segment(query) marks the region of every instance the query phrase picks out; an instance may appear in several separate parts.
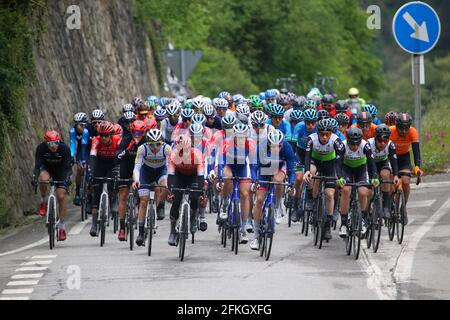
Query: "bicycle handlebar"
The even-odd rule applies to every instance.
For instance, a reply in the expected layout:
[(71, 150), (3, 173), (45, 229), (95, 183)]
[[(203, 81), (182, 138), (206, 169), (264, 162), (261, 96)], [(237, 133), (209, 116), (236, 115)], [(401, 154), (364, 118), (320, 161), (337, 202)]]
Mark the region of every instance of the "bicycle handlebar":
[(322, 176), (312, 176), (312, 179), (319, 180), (337, 180), (337, 178), (336, 177)]
[(291, 185), (289, 183), (281, 182), (265, 181), (261, 180), (257, 180), (255, 184), (262, 184), (260, 183), (275, 185), (282, 185), (287, 186)]
[(194, 192), (192, 193), (196, 192), (201, 193), (203, 192), (203, 190), (199, 190), (187, 188), (175, 188), (172, 187), (168, 188), (170, 192), (174, 191), (188, 192), (189, 193)]

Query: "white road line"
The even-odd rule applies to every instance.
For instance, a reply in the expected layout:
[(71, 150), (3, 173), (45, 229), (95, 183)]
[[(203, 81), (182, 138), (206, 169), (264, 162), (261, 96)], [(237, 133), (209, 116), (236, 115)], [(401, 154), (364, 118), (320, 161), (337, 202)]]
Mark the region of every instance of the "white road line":
[(415, 181), (411, 181), (411, 189), (413, 190), (417, 189), (430, 188), (435, 188), (450, 187), (450, 181), (432, 182), (425, 182), (421, 183), (417, 186), (415, 183)]
[(69, 232), (68, 235), (76, 235), (80, 234), (84, 227), (90, 222), (89, 220), (85, 220), (85, 221), (80, 222), (75, 225)]
[(5, 300), (3, 301), (8, 300), (27, 300), (31, 299), (28, 297), (24, 297), (19, 296), (15, 297), (0, 297), (0, 300)]
[(28, 280), (24, 281), (12, 281), (7, 283), (7, 286), (28, 286), (37, 285), (39, 282), (39, 280)]
[(45, 266), (42, 267), (25, 267), (19, 268), (15, 270), (16, 272), (29, 271), (43, 271), (49, 268)]
[(12, 276), (11, 278), (14, 279), (27, 279), (40, 278), (45, 274), (41, 273), (36, 273), (34, 274), (17, 274)]
[(0, 253), (0, 257), (13, 254), (27, 250), (34, 247), (39, 246), (48, 242), (48, 237), (46, 237), (38, 241), (23, 247), (10, 251), (2, 253)]
[[(420, 227), (413, 233), (408, 237), (408, 240), (398, 261), (397, 266), (394, 272), (394, 276), (397, 283), (401, 284), (409, 281), (411, 277), (412, 268), (413, 264), (414, 254), (420, 241), (439, 221), (443, 216), (450, 212), (450, 199), (448, 199), (426, 222), (422, 223)], [(407, 299), (408, 297), (408, 292), (403, 292)]]
[(31, 259), (50, 259), (55, 258), (58, 256), (56, 255), (39, 255), (37, 256), (32, 256)]
[(37, 261), (30, 261), (21, 263), (21, 265), (45, 265), (50, 264), (54, 261), (48, 260), (41, 260)]
[(32, 288), (27, 288), (25, 289), (6, 289), (2, 291), (2, 294), (30, 294), (35, 290)]
[(436, 201), (436, 199), (434, 199), (432, 200), (412, 201), (409, 201), (407, 204), (407, 208), (414, 208), (431, 207)]

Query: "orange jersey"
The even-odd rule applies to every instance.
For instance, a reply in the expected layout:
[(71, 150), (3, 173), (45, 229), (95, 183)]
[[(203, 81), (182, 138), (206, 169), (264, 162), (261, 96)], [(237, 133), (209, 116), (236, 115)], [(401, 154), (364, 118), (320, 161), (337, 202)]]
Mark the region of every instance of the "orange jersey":
[(390, 126), (390, 129), (392, 133), (390, 138), (394, 143), (396, 147), (396, 151), (397, 155), (401, 155), (409, 153), (412, 143), (418, 143), (419, 141), (419, 135), (416, 129), (412, 127), (409, 129), (405, 137), (403, 137), (399, 136), (396, 126)]
[[(363, 134), (363, 139), (367, 141), (368, 140), (375, 137), (375, 131), (377, 127), (378, 126), (373, 123), (372, 122), (369, 131), (370, 132), (366, 135)], [(357, 127), (361, 129), (358, 123), (356, 123), (352, 125), (356, 127)]]

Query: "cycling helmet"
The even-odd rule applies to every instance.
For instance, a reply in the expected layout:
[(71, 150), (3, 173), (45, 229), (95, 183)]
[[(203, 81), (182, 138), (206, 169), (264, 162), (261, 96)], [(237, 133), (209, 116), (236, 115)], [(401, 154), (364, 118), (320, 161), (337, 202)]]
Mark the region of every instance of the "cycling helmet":
[(411, 116), (407, 113), (406, 112), (402, 112), (402, 113), (397, 114), (396, 121), (396, 126), (407, 128), (409, 128), (411, 125), (412, 124), (412, 120)]
[(162, 132), (158, 129), (152, 129), (148, 131), (146, 135), (148, 140), (148, 142), (155, 142), (162, 141)]
[(181, 117), (184, 119), (191, 119), (194, 115), (195, 114), (194, 110), (190, 109), (183, 109), (183, 111), (181, 113)]
[(378, 112), (378, 111), (375, 105), (371, 104), (367, 104), (362, 107), (362, 111), (370, 112), (369, 113), (373, 116), (371, 117), (376, 117)]
[(205, 105), (212, 104), (212, 102), (211, 98), (207, 97), (203, 97), (203, 99), (202, 99)]
[(145, 122), (141, 120), (136, 120), (131, 124), (130, 129), (131, 132), (137, 131), (141, 131), (143, 132), (147, 130), (147, 127)]
[(232, 97), (233, 101), (234, 104), (237, 105), (245, 102), (246, 101), (244, 96), (241, 94), (237, 94)]
[(291, 101), (290, 97), (286, 94), (282, 93), (277, 97), (277, 102), (278, 104), (283, 106), (288, 105)]
[(357, 123), (361, 124), (366, 123), (371, 123), (372, 121), (372, 117), (370, 113), (365, 111), (361, 111), (363, 112), (359, 112), (357, 116)]
[(161, 121), (166, 118), (168, 117), (166, 109), (162, 108), (158, 108), (155, 112), (154, 115), (157, 121)]
[(75, 124), (86, 123), (88, 122), (88, 118), (86, 114), (82, 112), (80, 112), (74, 115), (74, 120)]
[(188, 101), (187, 99), (183, 107), (185, 109), (191, 109), (193, 108), (192, 105), (193, 100), (192, 99), (188, 99)]
[(323, 119), (325, 119), (330, 118), (330, 114), (324, 109), (322, 109), (318, 111), (318, 117), (319, 121)]
[(60, 135), (57, 131), (53, 130), (47, 130), (44, 136), (44, 139), (47, 143), (50, 142), (60, 141), (61, 140), (61, 136)]
[(270, 131), (267, 138), (270, 145), (279, 145), (283, 143), (284, 139), (284, 135), (280, 130), (276, 129), (271, 131)]
[(249, 106), (245, 103), (241, 103), (237, 105), (236, 110), (236, 112), (239, 116), (239, 114), (244, 115), (247, 117), (250, 115), (250, 110)]
[(265, 92), (260, 92), (258, 96), (261, 100), (265, 100), (266, 98)]
[(212, 105), (210, 104), (206, 104), (203, 109), (203, 114), (207, 117), (215, 117), (216, 113), (216, 111)]
[(349, 142), (358, 143), (360, 143), (362, 139), (363, 134), (361, 129), (355, 126), (351, 126), (347, 131), (346, 137)]
[(348, 95), (351, 96), (358, 96), (359, 94), (359, 90), (356, 88), (350, 88), (348, 92)]
[(160, 101), (160, 105), (163, 107), (164, 107), (170, 103), (171, 102), (169, 98), (167, 97), (161, 97), (159, 103)]
[(195, 122), (190, 126), (189, 131), (191, 136), (203, 136), (204, 130), (204, 129), (201, 123), (197, 122)]
[(276, 104), (270, 104), (269, 107), (269, 112), (270, 116), (276, 116), (280, 117), (284, 116), (285, 110), (283, 106)]
[(333, 96), (329, 94), (326, 94), (322, 97), (321, 102), (324, 104), (331, 104), (335, 101), (334, 100)]
[(97, 129), (98, 134), (107, 134), (111, 135), (114, 134), (114, 126), (111, 122), (107, 121), (102, 121), (99, 125)]
[(146, 125), (147, 130), (154, 129), (154, 128), (158, 128), (158, 124), (155, 119), (146, 117), (143, 121), (147, 124)]
[(151, 101), (157, 105), (158, 103), (159, 105), (159, 100), (156, 96), (152, 95), (152, 96), (147, 97), (147, 101)]
[(381, 124), (376, 128), (375, 132), (375, 136), (378, 137), (380, 137), (384, 139), (388, 139), (391, 135), (391, 131), (387, 125), (385, 124)]
[(131, 102), (131, 103), (135, 108), (139, 106), (140, 105), (145, 104), (145, 103), (141, 97), (135, 97)]
[(148, 108), (149, 110), (154, 109), (156, 108), (156, 104), (152, 101), (149, 100), (145, 102), (145, 104)]
[(397, 124), (396, 123), (397, 113), (392, 111), (385, 115), (385, 124), (389, 126)]
[(329, 118), (324, 118), (326, 119), (319, 120), (317, 124), (317, 129), (319, 132), (322, 131), (332, 131), (333, 129), (333, 124), (330, 120)]
[(249, 101), (250, 99), (250, 105), (252, 109), (259, 109), (259, 110), (263, 108), (264, 106), (263, 102), (258, 96), (254, 95), (251, 95)]
[(166, 106), (166, 111), (169, 116), (171, 116), (178, 115), (180, 111), (181, 107), (182, 106), (178, 103), (174, 101), (175, 102), (173, 102)]
[(91, 121), (96, 121), (105, 120), (105, 116), (102, 110), (98, 109), (97, 109), (92, 112)]
[(345, 113), (340, 113), (336, 115), (336, 119), (340, 125), (348, 125), (349, 123), (349, 118), (347, 114)]
[(228, 92), (226, 91), (224, 91), (219, 93), (218, 98), (225, 99), (227, 102), (229, 107), (230, 106), (233, 104), (233, 99), (232, 95)]
[(316, 110), (314, 109), (305, 109), (307, 110), (303, 111), (303, 117), (305, 121), (317, 121), (318, 119), (318, 114)]
[(135, 109), (133, 105), (131, 104), (125, 104), (122, 109), (123, 114), (124, 113), (129, 112), (129, 111), (134, 112)]
[(290, 115), (290, 120), (293, 121), (302, 121), (303, 119), (303, 112), (300, 110), (293, 110)]
[(192, 102), (192, 109), (197, 112), (203, 112), (203, 109), (205, 105), (204, 101), (201, 99), (194, 99)]
[(136, 117), (135, 113), (130, 111), (129, 112), (125, 112), (123, 116), (125, 120), (125, 122), (131, 123), (131, 122), (135, 121)]
[(347, 112), (349, 105), (343, 100), (338, 100), (334, 105), (337, 112), (338, 113)]
[(122, 135), (123, 131), (122, 127), (118, 124), (117, 123), (113, 125), (114, 129), (114, 135)]
[(251, 121), (252, 125), (259, 124), (257, 125), (264, 124), (265, 124), (267, 119), (265, 113), (259, 110), (257, 110), (251, 114)]
[(228, 109), (229, 105), (229, 104), (227, 100), (223, 98), (218, 98), (220, 99), (217, 99), (213, 105), (217, 110), (219, 108), (224, 109)]
[(287, 88), (282, 88), (278, 91), (280, 91), (280, 94), (287, 94), (289, 92)]
[(306, 98), (303, 96), (298, 96), (294, 101), (293, 108), (296, 109), (303, 109), (306, 103)]
[(331, 122), (332, 130), (333, 134), (334, 133), (338, 130), (339, 125), (338, 121), (334, 118), (329, 118), (328, 120)]
[(205, 124), (206, 120), (206, 119), (205, 115), (199, 113), (192, 115), (192, 122), (194, 123), (198, 123), (203, 126)]
[(236, 122), (236, 117), (231, 113), (227, 113), (222, 119), (222, 125), (224, 129), (229, 129), (233, 127), (233, 126)]
[(315, 100), (311, 99), (307, 99), (309, 100), (306, 100), (304, 108), (305, 107), (307, 109), (317, 109), (318, 106)]
[(236, 135), (246, 135), (248, 133), (249, 129), (249, 128), (246, 124), (238, 123), (233, 126), (233, 130)]
[(269, 89), (267, 90), (266, 90), (265, 94), (265, 98), (266, 100), (271, 99), (276, 99), (277, 95), (276, 91), (272, 90), (274, 89)]
[(186, 97), (182, 96), (178, 96), (174, 99), (180, 103), (180, 105), (183, 105), (186, 101)]
[(134, 109), (136, 109), (136, 113), (140, 115), (144, 115), (149, 113), (150, 107), (146, 104), (148, 103), (144, 103), (139, 105)]
[(288, 92), (287, 94), (290, 100), (290, 102), (294, 102), (295, 101), (297, 97), (295, 93), (291, 92)]

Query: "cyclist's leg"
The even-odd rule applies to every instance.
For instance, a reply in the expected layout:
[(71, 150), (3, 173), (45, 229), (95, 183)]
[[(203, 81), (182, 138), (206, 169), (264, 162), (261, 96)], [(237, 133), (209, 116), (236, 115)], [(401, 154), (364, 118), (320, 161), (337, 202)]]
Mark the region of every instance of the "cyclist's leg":
[(398, 155), (399, 176), (401, 177), (402, 188), (404, 193), (405, 200), (406, 204), (409, 198), (410, 190), (410, 184), (412, 167), (410, 159), (410, 154), (408, 153), (403, 155)]
[[(341, 188), (343, 189), (342, 190), (340, 202), (341, 221), (341, 228), (343, 227), (342, 226), (346, 226), (346, 223), (348, 215), (350, 202), (351, 189), (353, 189), (349, 186), (345, 186)], [(350, 168), (346, 166), (344, 164), (342, 168), (343, 172), (343, 178), (352, 181), (353, 175), (351, 168)], [(341, 232), (340, 235), (342, 236)]]
[[(389, 206), (391, 197), (391, 187), (393, 187), (389, 184), (381, 184), (381, 188), (383, 203), (383, 214), (386, 219), (389, 215), (390, 210)], [(382, 181), (390, 180), (392, 179), (392, 175), (390, 165), (388, 161), (386, 161), (386, 162), (382, 167), (380, 164), (379, 175)]]
[[(127, 207), (128, 198), (129, 190), (129, 183), (120, 183), (118, 187), (119, 189), (119, 204), (118, 211), (120, 227), (120, 230), (125, 230), (125, 218)], [(120, 165), (120, 179), (131, 179), (133, 171), (134, 166), (134, 162), (127, 159), (122, 161)], [(120, 231), (119, 235), (120, 237)]]
[[(41, 203), (45, 203), (46, 205), (47, 199), (47, 184), (40, 184), (39, 187), (41, 198)], [(38, 179), (39, 182), (43, 182), (45, 183), (49, 182), (50, 178), (50, 174), (48, 170), (46, 169), (45, 169), (40, 172)]]
[[(260, 229), (262, 218), (262, 212), (266, 195), (268, 189), (267, 185), (262, 184), (258, 188), (256, 192), (256, 200), (253, 212), (254, 226), (254, 237), (250, 245), (252, 249), (257, 249), (258, 247), (258, 241), (260, 233)], [(261, 176), (258, 178), (266, 182), (265, 178), (270, 179), (270, 177), (268, 177)]]
[[(227, 204), (228, 206), (227, 199), (228, 197), (231, 193), (233, 186), (233, 182), (230, 180), (226, 180), (225, 182), (224, 180), (224, 185), (219, 195), (219, 203), (223, 203), (221, 208), (219, 208), (219, 216), (220, 214), (222, 219), (225, 219), (227, 215)], [(224, 168), (224, 172), (223, 170), (224, 177), (229, 178), (233, 176), (233, 173), (230, 167), (231, 166), (225, 165)]]
[[(98, 211), (101, 193), (102, 193), (102, 184), (97, 181), (93, 191), (92, 204), (91, 209), (92, 207), (92, 223), (90, 232), (91, 236), (96, 236), (97, 232)], [(93, 172), (93, 177), (105, 177), (108, 173), (110, 166), (106, 163), (97, 159), (94, 165)]]
[[(165, 217), (165, 212), (164, 201), (167, 196), (167, 192), (168, 192), (166, 188), (156, 188), (155, 191), (155, 201), (157, 213), (157, 219), (162, 221)], [(164, 166), (163, 167), (156, 169), (155, 180), (157, 183), (157, 185), (167, 187), (167, 168), (168, 167)]]

